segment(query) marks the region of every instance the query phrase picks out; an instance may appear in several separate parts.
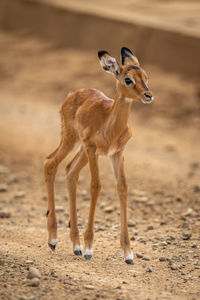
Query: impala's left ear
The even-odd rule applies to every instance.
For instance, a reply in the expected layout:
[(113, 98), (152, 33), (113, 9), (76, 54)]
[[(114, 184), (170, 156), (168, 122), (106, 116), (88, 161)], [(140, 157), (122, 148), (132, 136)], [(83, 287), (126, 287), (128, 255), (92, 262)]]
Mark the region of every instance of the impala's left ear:
[(112, 74), (118, 79), (119, 76), (121, 71), (120, 72), (120, 67), (116, 59), (110, 55), (107, 51), (103, 50), (99, 50), (101, 51), (98, 51), (98, 55), (100, 62), (101, 65), (106, 72), (108, 72)]
[(139, 61), (138, 60), (134, 53), (129, 49), (125, 47), (122, 47), (121, 50), (121, 55), (122, 65), (125, 65), (129, 64), (133, 65), (137, 67), (140, 67)]

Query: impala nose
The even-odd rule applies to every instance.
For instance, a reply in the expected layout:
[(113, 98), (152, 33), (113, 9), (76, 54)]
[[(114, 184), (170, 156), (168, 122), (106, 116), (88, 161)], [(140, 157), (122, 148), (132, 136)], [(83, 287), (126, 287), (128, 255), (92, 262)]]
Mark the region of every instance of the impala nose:
[(145, 93), (144, 94), (147, 100), (152, 100), (153, 98), (153, 96), (151, 94)]
[(153, 101), (153, 97), (151, 93), (149, 92), (145, 92), (144, 95), (143, 99), (141, 100), (145, 103), (149, 103)]

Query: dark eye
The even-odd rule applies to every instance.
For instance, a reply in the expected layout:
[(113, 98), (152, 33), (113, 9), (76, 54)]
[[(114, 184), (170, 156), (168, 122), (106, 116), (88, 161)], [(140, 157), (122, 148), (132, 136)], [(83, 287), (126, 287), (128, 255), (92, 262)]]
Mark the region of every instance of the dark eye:
[(133, 83), (133, 79), (132, 81), (131, 79), (127, 77), (126, 79), (125, 77), (125, 81), (126, 85), (129, 85)]

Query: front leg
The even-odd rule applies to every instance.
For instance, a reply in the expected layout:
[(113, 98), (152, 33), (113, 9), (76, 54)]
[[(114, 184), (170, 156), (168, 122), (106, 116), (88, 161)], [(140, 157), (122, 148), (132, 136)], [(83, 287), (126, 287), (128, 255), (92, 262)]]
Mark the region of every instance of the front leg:
[(91, 176), (91, 180), (90, 193), (91, 193), (90, 206), (88, 221), (88, 225), (86, 230), (84, 234), (85, 248), (85, 259), (89, 259), (93, 256), (93, 251), (92, 247), (94, 236), (94, 219), (97, 200), (101, 189), (101, 185), (99, 176), (98, 163), (98, 157), (96, 154), (96, 148), (94, 147), (87, 147), (86, 149), (88, 157), (89, 164)]
[(124, 158), (122, 152), (118, 152), (111, 156), (111, 159), (113, 167), (113, 168), (117, 183), (117, 189), (120, 201), (121, 223), (121, 231), (120, 242), (121, 246), (124, 251), (124, 255), (125, 261), (128, 264), (133, 264), (133, 254), (130, 247), (130, 241), (128, 233), (127, 212), (127, 186), (125, 174), (124, 169)]

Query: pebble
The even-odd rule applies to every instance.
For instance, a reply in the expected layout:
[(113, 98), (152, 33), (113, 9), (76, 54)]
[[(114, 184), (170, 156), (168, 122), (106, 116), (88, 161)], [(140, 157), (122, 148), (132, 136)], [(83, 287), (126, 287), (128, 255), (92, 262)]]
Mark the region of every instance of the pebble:
[(113, 212), (115, 209), (115, 207), (113, 206), (109, 206), (105, 208), (104, 211), (104, 212), (109, 213)]
[(129, 220), (128, 223), (128, 227), (135, 227), (136, 226), (136, 222)]
[(142, 259), (146, 261), (150, 261), (150, 258), (145, 256), (143, 256)]
[(147, 228), (147, 230), (153, 230), (155, 228), (151, 225), (150, 224)]
[(183, 240), (189, 240), (191, 238), (192, 234), (192, 232), (190, 231), (183, 233), (181, 237), (182, 237)]
[(33, 264), (33, 261), (31, 260), (26, 260), (25, 263), (28, 264)]
[(11, 217), (11, 213), (9, 212), (4, 211), (0, 211), (0, 218), (10, 218)]
[(144, 203), (148, 201), (148, 198), (145, 196), (141, 196), (143, 197), (135, 197), (132, 199), (136, 202), (140, 203)]
[(143, 254), (140, 253), (136, 253), (136, 257), (139, 258), (143, 258)]
[(56, 212), (64, 212), (65, 210), (66, 209), (62, 206), (56, 206)]
[(25, 197), (25, 192), (23, 191), (17, 191), (14, 196), (16, 199), (23, 198)]
[(164, 262), (162, 261), (167, 261), (167, 258), (162, 256), (159, 258), (159, 261)]
[(200, 191), (200, 184), (196, 184), (196, 186), (195, 184), (193, 189), (195, 193), (199, 193)]
[(0, 184), (0, 192), (7, 192), (8, 190), (8, 185), (6, 184)]
[(164, 241), (159, 244), (162, 246), (167, 246), (168, 245), (167, 242)]
[(178, 270), (178, 266), (175, 264), (171, 264), (170, 266), (171, 270)]
[(19, 182), (18, 181), (17, 177), (14, 175), (10, 175), (8, 179), (8, 182), (6, 183), (11, 184)]
[(181, 215), (184, 217), (191, 217), (195, 215), (195, 213), (193, 209), (192, 208), (188, 208), (188, 210)]
[(30, 286), (34, 287), (38, 287), (40, 284), (40, 280), (37, 278), (33, 278), (33, 280), (32, 278), (28, 284)]
[(35, 267), (30, 267), (29, 270), (27, 277), (29, 279), (36, 278), (40, 278), (41, 276), (41, 275), (38, 269), (34, 268)]
[(150, 272), (150, 274), (153, 270), (152, 267), (148, 267), (146, 270), (146, 272)]
[(94, 288), (94, 286), (90, 285), (84, 285), (84, 288), (91, 290), (95, 289)]

